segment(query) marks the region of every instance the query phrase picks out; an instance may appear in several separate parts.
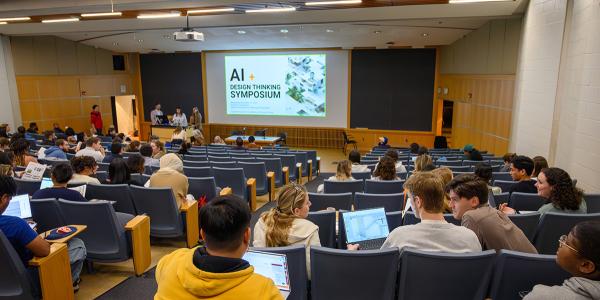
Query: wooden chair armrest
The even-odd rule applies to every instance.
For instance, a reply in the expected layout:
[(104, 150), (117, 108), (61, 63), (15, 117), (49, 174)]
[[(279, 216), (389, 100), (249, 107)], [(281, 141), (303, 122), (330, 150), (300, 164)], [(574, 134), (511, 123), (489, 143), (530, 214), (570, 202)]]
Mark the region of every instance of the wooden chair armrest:
[(199, 228), (198, 221), (199, 223), (198, 214), (198, 202), (195, 200), (191, 201), (187, 201), (183, 202), (180, 208), (181, 213), (185, 215), (186, 235), (186, 239), (187, 247), (190, 248), (196, 246), (199, 240)]
[(296, 163), (296, 180), (298, 184), (301, 184), (302, 182), (302, 163)]
[(320, 174), (321, 158), (317, 156), (316, 161), (317, 159), (317, 173)]
[(135, 274), (138, 276), (142, 275), (149, 267), (151, 263), (150, 234), (150, 218), (145, 215), (137, 215), (125, 225), (125, 229), (130, 232), (131, 243), (132, 247), (132, 252)]
[(312, 180), (312, 176), (313, 162), (312, 160), (308, 160), (307, 163), (308, 170), (307, 173), (308, 177), (308, 181), (311, 181)]
[(251, 211), (255, 211), (256, 209), (256, 179), (254, 178), (249, 178), (247, 181), (248, 196), (248, 200), (250, 207)]
[(230, 187), (227, 187), (223, 188), (219, 194), (220, 196), (231, 195), (232, 193), (232, 189)]
[(269, 172), (267, 172), (268, 185), (269, 195), (269, 201), (272, 201), (275, 193), (275, 173), (271, 171)]
[(74, 293), (72, 285), (71, 271), (70, 266), (67, 244), (63, 243), (54, 243), (50, 245), (50, 254), (45, 257), (35, 257), (29, 261), (29, 265), (32, 266), (37, 267), (39, 276), (42, 295), (43, 299), (65, 299), (70, 300), (74, 299)]
[(287, 167), (283, 167), (282, 170), (282, 179), (283, 185), (285, 185), (289, 184), (289, 168)]

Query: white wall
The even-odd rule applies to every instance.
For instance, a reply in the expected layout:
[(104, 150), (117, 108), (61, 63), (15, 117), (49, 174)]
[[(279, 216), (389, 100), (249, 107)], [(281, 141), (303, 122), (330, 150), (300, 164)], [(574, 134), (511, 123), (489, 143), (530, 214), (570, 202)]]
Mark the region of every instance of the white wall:
[(5, 36), (0, 36), (0, 108), (0, 123), (6, 123), (10, 125), (12, 131), (16, 131), (16, 127), (21, 125), (21, 117), (14, 68), (10, 42), (9, 38)]
[[(347, 127), (348, 95), (348, 58), (349, 52), (345, 50), (335, 51), (296, 51), (274, 52), (221, 52), (207, 53), (205, 58), (207, 94), (205, 98), (208, 103), (208, 118), (210, 123), (225, 124), (240, 124), (317, 127), (339, 127), (343, 128)], [(225, 89), (225, 68), (224, 57), (233, 55), (294, 54), (314, 54), (326, 54), (327, 75), (326, 82), (326, 96), (327, 108), (326, 117), (304, 117), (282, 116), (239, 116), (226, 114)]]
[(550, 165), (565, 169), (587, 193), (600, 192), (600, 0), (531, 0), (527, 11), (522, 38), (515, 96), (515, 113), (512, 126), (511, 150), (530, 156), (541, 155), (548, 158)]

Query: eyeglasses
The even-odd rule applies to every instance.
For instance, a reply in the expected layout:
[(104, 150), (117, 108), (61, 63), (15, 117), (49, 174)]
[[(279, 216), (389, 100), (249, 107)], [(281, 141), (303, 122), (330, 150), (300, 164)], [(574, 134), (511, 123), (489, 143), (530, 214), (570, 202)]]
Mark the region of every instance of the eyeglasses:
[(569, 245), (566, 243), (567, 237), (567, 235), (561, 235), (558, 241), (559, 243), (559, 247), (565, 246), (578, 254), (579, 254), (579, 251), (573, 247)]

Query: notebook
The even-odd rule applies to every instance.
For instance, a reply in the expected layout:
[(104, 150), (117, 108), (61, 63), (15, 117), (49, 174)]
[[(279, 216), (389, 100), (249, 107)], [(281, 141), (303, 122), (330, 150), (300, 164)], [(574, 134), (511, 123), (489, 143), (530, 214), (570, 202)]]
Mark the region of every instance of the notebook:
[(380, 249), (389, 233), (389, 228), (388, 226), (384, 208), (374, 208), (372, 209), (359, 210), (351, 212), (345, 212), (342, 214), (344, 223), (344, 229), (346, 233), (346, 239), (348, 244), (359, 244), (360, 249), (368, 250), (371, 249)]
[(32, 215), (29, 199), (29, 194), (24, 194), (22, 195), (13, 196), (8, 205), (7, 208), (3, 214), (4, 215), (18, 217), (24, 219), (31, 219)]
[(254, 268), (255, 273), (262, 275), (273, 280), (274, 284), (278, 287), (284, 298), (287, 298), (291, 291), (289, 277), (287, 258), (285, 254), (280, 254), (248, 250), (242, 258), (250, 263)]

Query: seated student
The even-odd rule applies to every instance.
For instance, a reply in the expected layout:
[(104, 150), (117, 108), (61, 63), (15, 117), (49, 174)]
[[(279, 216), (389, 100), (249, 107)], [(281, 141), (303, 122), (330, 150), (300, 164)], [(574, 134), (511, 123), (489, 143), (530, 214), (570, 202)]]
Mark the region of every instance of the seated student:
[[(7, 208), (11, 199), (16, 193), (16, 185), (13, 178), (8, 176), (0, 176), (0, 229), (6, 236), (21, 259), (26, 268), (29, 266), (28, 261), (34, 257), (45, 257), (49, 255), (51, 246), (47, 241), (39, 236), (29, 225), (26, 221), (18, 217), (1, 215)], [(86, 255), (86, 249), (84, 243), (79, 238), (73, 238), (67, 243), (73, 287), (76, 292), (79, 288), (78, 284), (80, 281), (79, 276), (81, 272)], [(34, 284), (34, 294), (42, 294), (39, 290), (39, 278), (37, 269), (28, 269), (28, 274)]]
[(463, 149), (464, 157), (465, 160), (477, 161), (481, 161), (484, 159), (483, 158), (480, 152), (471, 144), (466, 144)]
[(15, 176), (14, 169), (14, 161), (13, 163), (14, 155), (10, 152), (0, 152), (0, 176)]
[(537, 180), (537, 178), (542, 169), (548, 168), (549, 166), (547, 161), (544, 157), (540, 156), (535, 156), (534, 158), (533, 156), (534, 168), (531, 177), (532, 180)]
[(72, 158), (70, 162), (72, 168), (75, 173), (69, 181), (68, 184), (77, 184), (81, 183), (90, 184), (101, 184), (97, 178), (90, 176), (91, 175), (95, 175), (98, 168), (96, 161), (90, 156), (83, 156), (81, 157), (76, 157)]
[(96, 137), (90, 137), (90, 138), (86, 140), (85, 144), (86, 146), (85, 148), (78, 151), (75, 155), (75, 157), (85, 156), (89, 156), (94, 158), (97, 162), (102, 162), (105, 156), (105, 151), (101, 144), (100, 145), (100, 140)]
[(152, 149), (152, 158), (159, 159), (166, 154), (166, 150), (164, 145), (165, 144), (158, 140), (154, 140), (152, 141), (151, 141), (150, 145)]
[(69, 150), (69, 145), (66, 140), (62, 139), (57, 139), (54, 146), (51, 147), (45, 150), (44, 153), (46, 155), (45, 158), (52, 158), (65, 160), (67, 159), (67, 155), (66, 154)]
[(140, 153), (143, 158), (144, 158), (145, 162), (145, 166), (156, 167), (160, 167), (160, 162), (159, 160), (152, 157), (153, 150), (151, 146), (147, 144), (145, 144), (140, 147)]
[(247, 150), (246, 146), (245, 148), (244, 146), (244, 142), (242, 138), (241, 137), (237, 137), (236, 140), (236, 146), (235, 146), (230, 149), (235, 150)]
[(561, 236), (559, 240), (559, 246), (556, 256), (556, 262), (562, 269), (570, 273), (573, 277), (565, 280), (561, 286), (553, 286), (537, 285), (522, 299), (527, 300), (551, 300), (574, 299), (600, 299), (600, 250), (600, 222), (596, 221), (586, 221), (578, 224), (573, 227), (568, 235)]
[(53, 183), (53, 187), (42, 189), (37, 191), (32, 195), (32, 199), (46, 199), (50, 198), (61, 199), (72, 201), (86, 202), (89, 201), (85, 198), (77, 191), (67, 188), (67, 184), (73, 175), (73, 170), (69, 163), (60, 163), (55, 165), (52, 169), (51, 174), (51, 178)]
[(123, 158), (122, 154), (123, 152), (123, 146), (120, 142), (118, 143), (112, 143), (111, 146), (111, 152), (105, 156), (103, 160), (101, 161), (104, 163), (110, 163), (116, 158)]
[(54, 133), (59, 133), (63, 134), (65, 133), (60, 127), (58, 123), (53, 123), (53, 129)]
[(500, 169), (499, 173), (500, 172), (510, 172), (511, 167), (511, 163), (513, 159), (517, 156), (515, 153), (507, 153), (503, 155), (503, 161), (504, 163)]
[(158, 287), (154, 300), (187, 299), (216, 299), (227, 300), (250, 299), (283, 299), (282, 295), (271, 279), (266, 278), (261, 275), (254, 273), (254, 268), (246, 261), (241, 258), (248, 249), (250, 240), (250, 224), (251, 214), (247, 203), (232, 195), (215, 198), (200, 209), (199, 216), (200, 234), (206, 245), (190, 249), (185, 248), (177, 250), (163, 257), (159, 262), (156, 269), (156, 280)]
[(36, 122), (30, 122), (29, 124), (29, 128), (27, 129), (27, 133), (31, 133), (36, 134), (38, 133), (38, 127)]
[(190, 137), (190, 141), (193, 145), (198, 146), (200, 146), (204, 144), (204, 136), (202, 130), (197, 128), (192, 130), (192, 137)]
[(135, 152), (139, 152), (139, 150), (141, 143), (138, 141), (131, 141), (127, 146), (125, 149), (125, 152), (129, 152), (133, 153)]
[(131, 174), (137, 173), (142, 174), (144, 174), (145, 170), (145, 160), (141, 155), (137, 154), (128, 157), (126, 161)]
[(428, 155), (429, 153), (428, 148), (424, 146), (420, 146), (417, 152), (418, 157), (419, 156), (424, 155)]
[(131, 179), (131, 174), (128, 166), (124, 159), (120, 158), (115, 158), (109, 165), (108, 173), (107, 184), (127, 184), (131, 185), (142, 186), (140, 182)]
[(376, 180), (388, 181), (389, 180), (401, 180), (397, 175), (396, 170), (396, 166), (394, 161), (391, 157), (383, 156), (377, 165), (371, 179)]
[(27, 167), (27, 165), (31, 162), (37, 163), (37, 159), (29, 154), (30, 145), (28, 141), (24, 138), (20, 138), (11, 143), (10, 148), (14, 155), (15, 166)]
[(308, 273), (310, 275), (310, 246), (321, 246), (319, 236), (319, 227), (310, 221), (306, 219), (311, 205), (306, 187), (295, 183), (291, 183), (281, 188), (277, 196), (277, 206), (262, 214), (259, 219), (254, 228), (254, 234), (253, 247), (278, 247), (301, 244), (306, 246), (306, 261)]
[[(354, 179), (351, 174), (352, 170), (351, 164), (349, 160), (343, 160), (338, 162), (337, 167), (336, 173), (335, 175), (328, 178), (327, 180), (332, 181), (347, 181), (354, 180)], [(324, 189), (324, 184), (320, 184), (317, 189), (318, 194), (319, 193), (323, 193)]]
[[(431, 173), (439, 177), (442, 181), (443, 187), (445, 187), (448, 183), (452, 181), (453, 177), (453, 172), (447, 167), (439, 167), (441, 168), (436, 168), (431, 171)], [(444, 193), (444, 213), (449, 213), (453, 212), (449, 205), (450, 200), (448, 194)]]
[[(549, 212), (554, 212), (574, 214), (587, 214), (587, 206), (583, 196), (583, 191), (573, 185), (571, 178), (567, 172), (559, 168), (544, 168), (539, 174), (538, 180), (535, 185), (537, 189), (537, 194), (546, 200), (546, 203), (537, 210), (542, 214)], [(514, 214), (517, 212), (512, 208), (508, 207), (506, 203), (502, 203), (499, 208), (502, 211), (507, 214)]]
[(171, 142), (174, 143), (181, 143), (186, 140), (186, 133), (181, 126), (178, 126), (174, 131), (171, 138)]
[(487, 184), (477, 176), (473, 174), (465, 174), (455, 177), (446, 187), (446, 193), (449, 193), (450, 199), (450, 205), (452, 209), (454, 218), (461, 221), (462, 226), (472, 229), (478, 237), (483, 250), (493, 249), (497, 251), (504, 249), (530, 253), (537, 253), (536, 249), (521, 230), (503, 213), (489, 206), (488, 201), (488, 191)]
[(8, 138), (4, 137), (0, 137), (0, 152), (6, 152), (10, 150), (10, 140)]
[(394, 161), (397, 173), (405, 173), (407, 172), (406, 168), (399, 159), (398, 152), (395, 150), (388, 150), (385, 154), (384, 156), (386, 156), (390, 158)]
[(430, 169), (429, 165), (433, 165), (433, 160), (430, 155), (425, 154), (423, 155), (418, 156), (414, 163), (414, 171), (416, 172), (423, 171), (427, 171), (426, 168)]
[(249, 136), (248, 139), (248, 143), (247, 148), (250, 149), (261, 149), (261, 146), (255, 143), (255, 137), (253, 136)]
[(352, 150), (349, 154), (348, 159), (352, 164), (352, 172), (370, 172), (371, 170), (365, 165), (361, 165), (360, 163), (361, 159), (361, 155), (359, 151), (355, 150)]
[(493, 171), (492, 168), (489, 164), (485, 163), (477, 163), (477, 165), (475, 165), (474, 173), (484, 181), (485, 181), (488, 187), (489, 192), (492, 192), (494, 196), (495, 195), (502, 193), (502, 189), (499, 187), (494, 186), (490, 186)]
[(44, 138), (42, 142), (42, 145), (48, 146), (52, 146), (54, 145), (56, 140), (56, 136), (54, 132), (52, 131), (45, 131), (43, 135), (44, 135)]
[(390, 148), (390, 145), (388, 145), (388, 138), (384, 136), (378, 138), (379, 141), (376, 147), (376, 148), (381, 149), (386, 149)]
[[(401, 252), (405, 247), (424, 251), (428, 251), (450, 253), (461, 253), (478, 252), (482, 249), (477, 236), (472, 230), (464, 227), (455, 225), (446, 221), (443, 214), (444, 204), (444, 191), (442, 180), (437, 176), (429, 172), (419, 172), (408, 178), (404, 186), (408, 192), (409, 200), (416, 217), (422, 220), (419, 224), (412, 225), (400, 226), (392, 231), (388, 236), (381, 248), (387, 248), (398, 247)], [(354, 249), (357, 245), (350, 245), (348, 249)]]
[(418, 153), (418, 151), (420, 147), (418, 143), (411, 143), (409, 147), (410, 149), (410, 153), (414, 155), (417, 155)]
[(149, 187), (168, 187), (172, 189), (178, 207), (180, 207), (182, 203), (186, 201), (189, 186), (188, 179), (183, 173), (183, 162), (175, 153), (169, 153), (160, 158), (160, 169), (151, 176), (148, 182)]
[(212, 144), (215, 145), (224, 145), (226, 144), (224, 140), (219, 136), (215, 136)]
[(530, 177), (533, 171), (534, 163), (532, 159), (526, 156), (517, 156), (512, 160), (510, 174), (513, 180), (518, 182), (510, 187), (507, 192), (511, 193), (515, 192), (528, 193), (537, 193), (537, 188), (535, 187), (536, 181), (531, 179)]
[(177, 153), (177, 154), (181, 155), (185, 155), (189, 154), (189, 153), (188, 149), (191, 148), (191, 143), (189, 142), (182, 142), (180, 146), (180, 148)]

